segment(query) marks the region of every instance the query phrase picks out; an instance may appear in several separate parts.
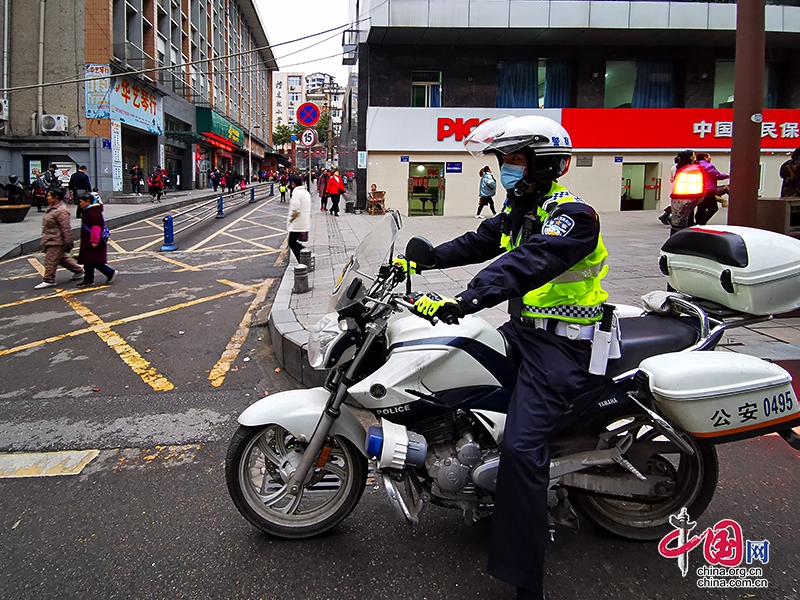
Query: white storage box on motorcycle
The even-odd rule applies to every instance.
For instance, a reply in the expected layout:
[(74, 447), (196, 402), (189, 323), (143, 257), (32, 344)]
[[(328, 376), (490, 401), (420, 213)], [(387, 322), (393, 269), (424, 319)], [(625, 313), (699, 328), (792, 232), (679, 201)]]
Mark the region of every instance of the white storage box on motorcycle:
[(713, 438), (748, 437), (756, 431), (763, 433), (785, 429), (800, 418), (800, 405), (793, 389), (791, 375), (780, 366), (752, 356), (726, 352), (703, 351), (665, 354), (645, 359), (639, 369), (648, 375), (650, 389), (661, 411), (673, 422), (690, 434), (716, 442), (722, 440)]
[(685, 229), (676, 233), (663, 245), (660, 266), (663, 273), (667, 275), (671, 286), (682, 293), (712, 301), (734, 310), (757, 315), (777, 314), (800, 308), (800, 240), (773, 232), (745, 227), (727, 226), (706, 226)]

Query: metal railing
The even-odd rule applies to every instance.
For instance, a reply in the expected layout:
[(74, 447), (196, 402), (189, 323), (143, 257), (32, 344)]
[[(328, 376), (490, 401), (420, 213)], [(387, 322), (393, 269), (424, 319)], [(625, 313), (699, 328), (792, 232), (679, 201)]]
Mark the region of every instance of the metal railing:
[(199, 203), (172, 215), (168, 215), (163, 218), (164, 242), (160, 250), (164, 252), (170, 252), (178, 249), (178, 245), (175, 240), (175, 236), (211, 218), (221, 219), (226, 217), (225, 208), (229, 210), (245, 204), (253, 204), (259, 200), (268, 198), (274, 195), (274, 184), (260, 186), (258, 197), (256, 197), (256, 187), (252, 183), (245, 191), (239, 190), (225, 194), (221, 194), (214, 198)]

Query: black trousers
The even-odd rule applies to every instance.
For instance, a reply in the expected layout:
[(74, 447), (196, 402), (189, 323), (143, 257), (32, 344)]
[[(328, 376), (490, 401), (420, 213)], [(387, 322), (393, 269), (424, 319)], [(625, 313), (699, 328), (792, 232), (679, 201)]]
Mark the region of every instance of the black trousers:
[(84, 276), (83, 283), (94, 283), (94, 271), (97, 270), (103, 274), (108, 280), (115, 272), (115, 270), (109, 266), (105, 264), (86, 263), (83, 265), (84, 269)]
[(132, 193), (136, 193), (137, 194), (141, 193), (141, 180), (137, 179), (136, 180), (132, 180)]
[(489, 574), (513, 585), (543, 595), (545, 549), (549, 539), (547, 528), (550, 449), (548, 439), (556, 423), (570, 405), (576, 389), (582, 387), (591, 376), (587, 371), (591, 352), (591, 343), (587, 341), (571, 341), (542, 330), (531, 328), (513, 319), (499, 328), (519, 358), (518, 380), (512, 394), (505, 429), (498, 475), (488, 567)]
[(493, 198), (490, 196), (486, 197), (481, 197), (479, 201), (478, 209), (476, 214), (480, 215), (482, 211), (484, 206), (488, 205), (493, 215), (497, 214), (496, 213)]
[(288, 246), (295, 257), (299, 261), (299, 255), (300, 251), (304, 249), (304, 245), (300, 243), (298, 239), (302, 232), (289, 232), (288, 242)]
[(718, 204), (716, 200), (716, 192), (711, 192), (704, 197), (697, 206), (695, 214), (695, 219), (698, 225), (706, 225), (708, 222), (718, 210)]
[(340, 194), (331, 194), (330, 197), (332, 205), (331, 211), (335, 216), (339, 216), (339, 206)]

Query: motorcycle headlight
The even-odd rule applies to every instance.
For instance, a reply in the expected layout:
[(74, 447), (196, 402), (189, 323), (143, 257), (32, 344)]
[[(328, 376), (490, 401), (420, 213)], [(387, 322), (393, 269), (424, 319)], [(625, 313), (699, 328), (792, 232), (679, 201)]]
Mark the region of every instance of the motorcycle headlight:
[(309, 338), (309, 342), (307, 348), (309, 363), (312, 368), (317, 369), (321, 369), (326, 368), (332, 350), (336, 345), (336, 341), (347, 334), (347, 326), (343, 323), (339, 324), (337, 313), (332, 313), (319, 320), (310, 331)]

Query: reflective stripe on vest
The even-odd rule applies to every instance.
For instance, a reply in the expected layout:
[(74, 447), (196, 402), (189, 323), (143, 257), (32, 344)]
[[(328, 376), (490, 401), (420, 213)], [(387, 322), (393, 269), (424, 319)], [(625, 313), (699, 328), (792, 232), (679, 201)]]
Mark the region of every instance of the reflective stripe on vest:
[[(594, 251), (571, 268), (546, 284), (525, 294), (522, 299), (522, 308), (521, 317), (526, 318), (550, 318), (582, 324), (597, 322), (602, 316), (601, 306), (609, 296), (600, 283), (607, 273), (606, 259), (608, 254), (600, 235), (598, 241)], [(537, 207), (537, 215), (543, 223), (550, 217), (551, 213), (558, 205), (568, 202), (583, 202), (554, 181), (541, 207)], [(509, 235), (502, 234), (500, 246), (510, 252), (519, 245), (521, 231), (513, 244)], [(510, 207), (505, 207), (505, 212), (510, 213)]]

